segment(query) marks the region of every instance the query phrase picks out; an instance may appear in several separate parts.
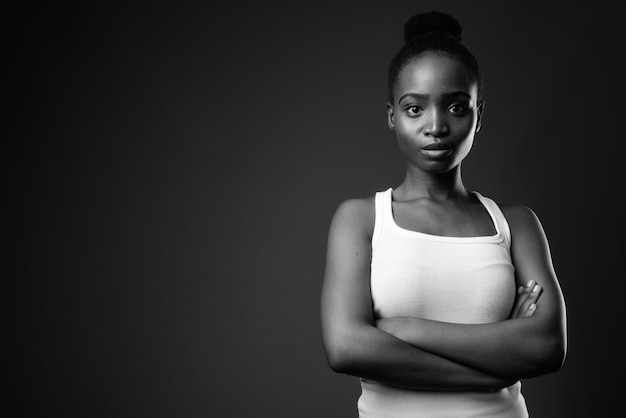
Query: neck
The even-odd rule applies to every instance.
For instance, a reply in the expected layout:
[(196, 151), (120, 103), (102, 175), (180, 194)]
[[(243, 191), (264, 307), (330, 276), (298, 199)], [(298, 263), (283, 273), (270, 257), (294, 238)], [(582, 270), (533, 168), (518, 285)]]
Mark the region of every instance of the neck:
[(396, 190), (399, 195), (406, 199), (428, 198), (439, 201), (458, 198), (465, 198), (469, 195), (467, 189), (464, 187), (461, 176), (461, 166), (459, 165), (447, 172), (441, 173), (431, 173), (423, 171), (409, 165), (407, 169), (405, 177), (402, 183)]

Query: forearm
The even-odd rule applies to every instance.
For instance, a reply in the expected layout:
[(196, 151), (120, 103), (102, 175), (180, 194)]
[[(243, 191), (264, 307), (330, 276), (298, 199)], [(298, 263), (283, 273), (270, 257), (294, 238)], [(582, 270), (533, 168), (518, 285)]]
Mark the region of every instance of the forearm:
[(387, 324), (382, 326), (385, 331), (418, 348), (479, 370), (495, 375), (513, 379), (533, 377), (559, 369), (562, 359), (562, 349), (557, 331), (536, 326), (533, 322), (534, 318), (519, 318), (487, 324), (457, 324), (413, 318), (391, 318)]
[(336, 340), (342, 342), (340, 346), (327, 350), (331, 367), (338, 372), (361, 377), (394, 386), (423, 390), (496, 390), (514, 383), (515, 379), (502, 378), (423, 350), (412, 346), (405, 342), (372, 326), (362, 325), (353, 328), (351, 333)]

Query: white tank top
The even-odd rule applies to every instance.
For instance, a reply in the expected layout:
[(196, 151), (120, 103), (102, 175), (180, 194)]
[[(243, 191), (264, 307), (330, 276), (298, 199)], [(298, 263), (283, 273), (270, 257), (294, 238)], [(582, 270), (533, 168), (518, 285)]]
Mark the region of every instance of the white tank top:
[[(506, 320), (511, 312), (516, 293), (514, 270), (510, 254), (511, 236), (507, 221), (496, 203), (478, 193), (473, 192), (489, 213), (496, 231), (495, 235), (471, 237), (454, 237), (434, 235), (403, 229), (395, 223), (392, 211), (392, 188), (375, 195), (375, 225), (372, 239), (371, 294), (375, 316), (379, 318), (406, 316), (457, 323), (486, 323)], [(496, 392), (437, 392), (400, 389), (361, 379), (362, 393), (358, 403), (360, 417), (507, 417), (528, 417), (520, 382)]]

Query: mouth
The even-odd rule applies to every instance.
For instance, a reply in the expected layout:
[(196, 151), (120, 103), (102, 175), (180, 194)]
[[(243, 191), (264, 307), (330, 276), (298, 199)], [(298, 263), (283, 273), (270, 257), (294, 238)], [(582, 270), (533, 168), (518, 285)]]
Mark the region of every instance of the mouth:
[(441, 159), (446, 157), (451, 154), (453, 150), (451, 146), (447, 144), (442, 142), (432, 143), (428, 144), (421, 149), (422, 154), (428, 158), (433, 159)]
[(451, 148), (451, 146), (450, 145), (443, 142), (434, 142), (426, 145), (421, 149), (426, 150), (446, 150)]

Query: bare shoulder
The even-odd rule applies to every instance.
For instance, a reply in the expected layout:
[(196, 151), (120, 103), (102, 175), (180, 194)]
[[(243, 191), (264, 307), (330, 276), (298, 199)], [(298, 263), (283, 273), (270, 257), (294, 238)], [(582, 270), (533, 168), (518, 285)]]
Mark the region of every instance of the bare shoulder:
[(371, 236), (374, 227), (375, 213), (375, 201), (373, 196), (369, 197), (347, 199), (339, 204), (335, 212), (331, 225), (331, 229), (348, 229), (354, 232), (363, 233)]
[(543, 227), (536, 213), (529, 207), (525, 205), (507, 205), (501, 204), (500, 207), (510, 227), (512, 240), (516, 247), (523, 243), (523, 247), (535, 246), (537, 248), (547, 247), (547, 238)]
[(502, 204), (498, 203), (512, 230), (524, 230), (529, 228), (536, 229), (537, 227), (541, 228), (539, 219), (535, 212), (529, 207), (525, 205), (513, 204)]

